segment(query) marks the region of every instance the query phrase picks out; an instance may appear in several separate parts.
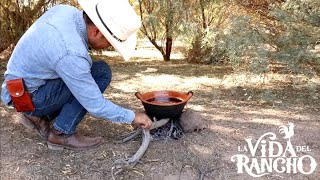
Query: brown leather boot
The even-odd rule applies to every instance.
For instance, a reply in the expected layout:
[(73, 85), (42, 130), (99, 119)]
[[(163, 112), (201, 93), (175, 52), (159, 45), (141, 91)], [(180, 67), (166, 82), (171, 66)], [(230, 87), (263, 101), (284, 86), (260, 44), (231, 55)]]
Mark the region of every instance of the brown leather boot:
[(49, 131), (50, 122), (46, 119), (45, 118), (41, 118), (33, 116), (25, 115), (23, 114), (20, 120), (21, 123), (28, 128), (33, 129), (45, 140), (47, 140), (47, 136)]
[(63, 150), (64, 148), (74, 150), (88, 150), (97, 147), (103, 143), (103, 138), (101, 137), (90, 138), (79, 134), (78, 132), (75, 133), (70, 135), (64, 134), (52, 128), (49, 133), (47, 143), (49, 149), (54, 150)]

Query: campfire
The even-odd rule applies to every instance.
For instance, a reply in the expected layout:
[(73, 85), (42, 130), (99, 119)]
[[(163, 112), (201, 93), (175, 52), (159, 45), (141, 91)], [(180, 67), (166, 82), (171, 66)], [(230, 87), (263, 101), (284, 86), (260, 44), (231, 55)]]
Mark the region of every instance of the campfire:
[(128, 170), (134, 170), (134, 167), (139, 161), (145, 153), (148, 148), (149, 144), (151, 140), (161, 140), (169, 138), (175, 139), (179, 139), (183, 137), (183, 132), (192, 131), (205, 128), (206, 124), (204, 120), (196, 113), (189, 109), (183, 112), (184, 107), (189, 99), (194, 95), (191, 91), (185, 94), (180, 93), (175, 91), (155, 91), (143, 94), (137, 93), (135, 94), (141, 101), (149, 117), (153, 117), (153, 123), (150, 129), (139, 128), (126, 135), (126, 137), (117, 143), (125, 143), (141, 135), (142, 137), (142, 142), (140, 147), (135, 154), (131, 157), (125, 160), (118, 160), (112, 168), (111, 172), (113, 177), (123, 171)]
[(179, 123), (179, 119), (185, 106), (189, 99), (193, 96), (192, 90), (187, 93), (181, 93), (174, 91), (152, 91), (154, 92), (149, 92), (142, 94), (138, 92), (135, 94), (138, 99), (140, 99), (145, 109), (147, 114), (151, 117), (153, 117), (154, 121), (157, 121), (157, 119), (162, 119), (169, 118), (168, 122), (162, 126), (155, 129), (151, 130), (151, 135), (154, 140), (159, 140), (169, 138), (178, 139), (183, 136), (183, 132), (181, 127)]
[(163, 140), (168, 138), (172, 139), (176, 139), (177, 140), (183, 137), (183, 130), (179, 122), (181, 120), (179, 119), (170, 119), (169, 122), (162, 126), (156, 129), (150, 131), (150, 133), (152, 137), (153, 140)]

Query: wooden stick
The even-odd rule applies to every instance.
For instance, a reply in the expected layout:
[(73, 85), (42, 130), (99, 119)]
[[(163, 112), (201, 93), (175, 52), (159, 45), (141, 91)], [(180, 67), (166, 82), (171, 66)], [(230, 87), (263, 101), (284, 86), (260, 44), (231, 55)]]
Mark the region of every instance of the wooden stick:
[(148, 148), (151, 139), (150, 130), (158, 128), (165, 125), (170, 119), (168, 118), (166, 119), (162, 119), (158, 121), (153, 122), (151, 127), (149, 131), (149, 129), (142, 129), (142, 141), (141, 145), (138, 150), (127, 162), (129, 164), (133, 164), (135, 165), (145, 153)]
[(142, 138), (142, 142), (140, 147), (136, 153), (130, 158), (129, 159), (127, 162), (130, 164), (136, 164), (145, 153), (150, 143), (151, 138), (150, 131), (149, 129), (142, 129), (142, 134), (143, 134)]
[[(138, 129), (128, 134), (130, 135), (122, 140), (116, 141), (116, 143), (124, 143), (129, 141), (133, 139), (139, 135), (141, 134), (142, 130), (142, 128)], [(162, 119), (158, 121), (155, 121), (153, 122), (151, 127), (150, 130), (156, 129), (163, 126), (168, 122), (169, 122), (170, 119), (168, 118), (164, 119)]]
[[(134, 167), (139, 161), (148, 149), (151, 139), (150, 130), (156, 129), (168, 123), (170, 119), (168, 118), (166, 119), (162, 119), (158, 121), (154, 121), (152, 124), (150, 129), (144, 129), (142, 128), (138, 129), (133, 133), (129, 133), (129, 136), (118, 142), (123, 143), (128, 141), (134, 138), (140, 134), (141, 132), (142, 134), (142, 140), (141, 145), (136, 153), (127, 160), (122, 160), (124, 159), (118, 160), (118, 161), (111, 169), (112, 180), (113, 179), (115, 179), (115, 175), (116, 175), (126, 170), (136, 170)], [(118, 170), (115, 172), (113, 171)]]
[[(129, 134), (131, 135), (120, 142), (126, 142), (132, 139), (138, 135), (142, 132), (142, 141), (141, 145), (135, 154), (127, 160), (120, 160), (116, 165), (112, 167), (111, 171), (112, 175), (112, 178), (115, 179), (114, 175), (116, 175), (126, 169), (133, 169), (133, 168), (136, 164), (140, 160), (147, 150), (151, 140), (150, 130), (152, 130), (163, 126), (167, 123), (168, 123), (170, 119), (168, 118), (166, 119), (162, 119), (158, 121), (154, 121), (152, 124), (151, 128), (149, 129), (139, 128), (141, 129), (136, 130), (136, 132), (132, 134)], [(114, 173), (115, 168), (116, 169), (118, 169), (118, 171)]]
[(141, 135), (142, 129), (137, 129), (135, 132), (134, 130), (132, 134), (128, 134), (130, 135), (122, 140), (116, 141), (116, 143), (125, 143), (133, 139), (139, 135), (140, 133)]

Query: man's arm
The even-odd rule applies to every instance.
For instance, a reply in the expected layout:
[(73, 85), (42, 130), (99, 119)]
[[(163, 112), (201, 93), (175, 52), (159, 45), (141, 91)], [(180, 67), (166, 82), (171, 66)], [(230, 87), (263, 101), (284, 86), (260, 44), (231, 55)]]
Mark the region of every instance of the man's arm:
[[(91, 74), (89, 61), (82, 57), (77, 56), (73, 55), (68, 55), (63, 58), (56, 64), (55, 69), (57, 73), (65, 83), (70, 90), (73, 95), (86, 110), (93, 115), (99, 117), (110, 120), (116, 122), (132, 124), (135, 117), (135, 113), (131, 110), (124, 108), (113, 103), (109, 99), (104, 98), (98, 86), (93, 78)], [(138, 121), (142, 119), (139, 114)]]

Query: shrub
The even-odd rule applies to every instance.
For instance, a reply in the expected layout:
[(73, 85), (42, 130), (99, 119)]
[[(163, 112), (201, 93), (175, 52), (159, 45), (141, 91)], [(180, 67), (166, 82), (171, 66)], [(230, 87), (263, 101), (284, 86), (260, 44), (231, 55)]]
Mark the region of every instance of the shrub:
[(222, 28), (210, 27), (208, 28), (194, 39), (192, 45), (188, 54), (188, 58), (194, 61), (199, 62), (215, 64), (220, 63), (226, 63), (231, 65), (236, 69), (244, 69), (260, 73), (270, 70), (276, 65), (280, 65), (284, 71), (310, 73), (310, 68), (319, 68), (320, 62), (319, 54), (314, 49), (316, 44), (320, 39), (320, 3), (318, 0), (292, 1), (289, 0), (285, 2), (270, 5), (270, 12), (264, 14), (263, 16), (255, 12), (251, 13), (247, 11), (238, 11), (228, 16), (227, 25)]

